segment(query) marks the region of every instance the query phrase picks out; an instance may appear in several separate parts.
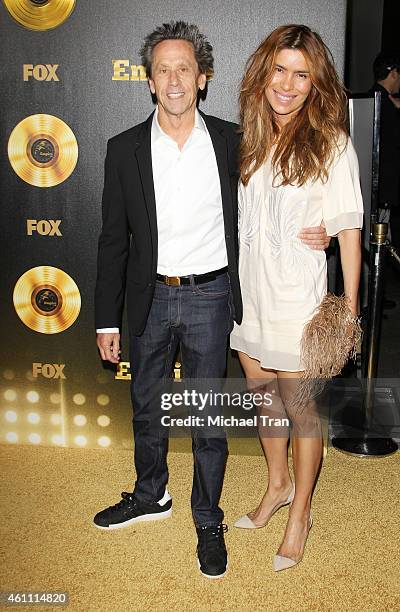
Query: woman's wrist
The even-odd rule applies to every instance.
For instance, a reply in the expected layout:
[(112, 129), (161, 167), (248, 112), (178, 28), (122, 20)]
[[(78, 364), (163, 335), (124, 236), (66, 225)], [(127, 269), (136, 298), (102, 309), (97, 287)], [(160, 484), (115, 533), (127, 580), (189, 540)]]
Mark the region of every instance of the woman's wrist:
[(358, 317), (359, 314), (358, 301), (353, 299), (348, 296), (346, 296), (349, 309), (354, 317)]

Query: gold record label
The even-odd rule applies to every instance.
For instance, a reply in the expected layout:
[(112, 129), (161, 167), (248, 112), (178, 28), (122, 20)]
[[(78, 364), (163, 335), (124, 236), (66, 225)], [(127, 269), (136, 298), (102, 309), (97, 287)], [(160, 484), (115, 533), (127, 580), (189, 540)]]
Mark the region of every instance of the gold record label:
[(8, 144), (8, 156), (12, 167), (18, 176), (27, 183), (39, 187), (53, 187), (63, 182), (72, 174), (78, 159), (78, 145), (74, 134), (69, 126), (57, 117), (45, 114), (36, 114), (25, 118), (15, 127), (10, 136)]
[(55, 28), (62, 24), (70, 15), (74, 9), (76, 0), (2, 0), (13, 19), (26, 28), (30, 30), (43, 31)]
[(35, 331), (46, 334), (53, 334), (61, 332), (70, 327), (78, 317), (81, 306), (81, 299), (79, 290), (76, 284), (70, 276), (60, 269), (48, 266), (38, 266), (27, 271), (19, 278), (14, 288), (13, 301), (15, 309), (19, 317), (26, 326)]

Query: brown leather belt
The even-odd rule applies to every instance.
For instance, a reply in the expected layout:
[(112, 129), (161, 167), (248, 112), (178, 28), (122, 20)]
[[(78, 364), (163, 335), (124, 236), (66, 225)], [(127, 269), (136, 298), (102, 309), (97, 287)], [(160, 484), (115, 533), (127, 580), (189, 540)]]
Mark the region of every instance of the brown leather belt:
[[(157, 273), (156, 278), (160, 281), (169, 286), (189, 285), (191, 281), (190, 276), (171, 276), (161, 275)], [(195, 284), (199, 284), (207, 282), (214, 280), (219, 276), (227, 272), (228, 269), (226, 265), (225, 267), (218, 270), (208, 272), (203, 274), (197, 275), (193, 275), (193, 279)]]

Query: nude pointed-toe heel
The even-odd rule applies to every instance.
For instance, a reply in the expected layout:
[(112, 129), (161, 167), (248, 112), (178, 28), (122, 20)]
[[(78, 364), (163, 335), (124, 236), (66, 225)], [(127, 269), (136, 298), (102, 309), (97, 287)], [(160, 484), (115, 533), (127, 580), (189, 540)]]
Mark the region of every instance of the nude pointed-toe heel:
[[(297, 565), (301, 562), (304, 554), (304, 548), (303, 553), (301, 557), (297, 561), (288, 557), (283, 556), (279, 555), (275, 555), (273, 559), (273, 568), (276, 573), (283, 570), (288, 569)], [(308, 534), (312, 526), (313, 522), (312, 516), (310, 514), (309, 521), (309, 527), (307, 537), (308, 539)]]
[(238, 528), (247, 529), (257, 529), (265, 527), (274, 514), (282, 507), (286, 505), (291, 504), (293, 500), (295, 492), (295, 487), (294, 485), (288, 497), (285, 501), (278, 504), (273, 508), (272, 512), (266, 521), (261, 525), (256, 525), (250, 518), (247, 514), (241, 517), (235, 522), (233, 526)]
[(299, 563), (290, 558), (278, 555), (275, 555), (273, 559), (273, 568), (275, 572), (276, 572), (287, 569), (296, 565)]
[(233, 526), (238, 528), (247, 529), (255, 529), (259, 527), (252, 522), (248, 515), (243, 515), (245, 516), (240, 517), (234, 524)]

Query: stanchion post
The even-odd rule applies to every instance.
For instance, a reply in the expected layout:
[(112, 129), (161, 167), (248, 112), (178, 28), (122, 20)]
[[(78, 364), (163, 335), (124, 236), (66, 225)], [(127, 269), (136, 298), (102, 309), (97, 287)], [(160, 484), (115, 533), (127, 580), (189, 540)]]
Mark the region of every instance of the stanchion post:
[(362, 407), (363, 427), (358, 438), (339, 436), (332, 439), (333, 446), (339, 450), (357, 456), (383, 456), (396, 452), (398, 447), (395, 441), (390, 438), (384, 438), (372, 437), (374, 411), (376, 407), (375, 383), (378, 363), (383, 301), (384, 268), (386, 249), (387, 224), (378, 224), (379, 200), (379, 173), (380, 147), (381, 93), (375, 91), (374, 104), (371, 191), (370, 238), (370, 261), (368, 291), (368, 301), (367, 330), (363, 350), (365, 357), (362, 363), (362, 375), (366, 382)]
[(364, 422), (362, 435), (358, 438), (351, 438), (341, 437), (333, 438), (332, 443), (335, 448), (342, 451), (353, 455), (362, 457), (383, 456), (396, 452), (398, 447), (395, 441), (390, 438), (372, 437), (374, 411), (376, 407), (375, 400), (375, 383), (378, 363), (383, 303), (384, 277), (386, 246), (386, 239), (388, 228), (387, 224), (376, 224), (372, 224), (372, 235), (370, 243), (370, 266), (368, 296), (368, 313), (367, 330), (365, 342), (366, 355), (363, 374), (366, 381), (366, 386), (363, 404)]
[(366, 341), (365, 342), (366, 356), (363, 366), (364, 371), (363, 375), (366, 381), (365, 406), (365, 427), (368, 432), (372, 426), (372, 422), (375, 388), (375, 381), (377, 374), (379, 355), (381, 332), (381, 325), (383, 310), (383, 301), (385, 266), (385, 257), (386, 251), (385, 244), (388, 231), (388, 226), (386, 223), (372, 224), (371, 230), (370, 253), (370, 269), (368, 294), (370, 297), (368, 304)]

